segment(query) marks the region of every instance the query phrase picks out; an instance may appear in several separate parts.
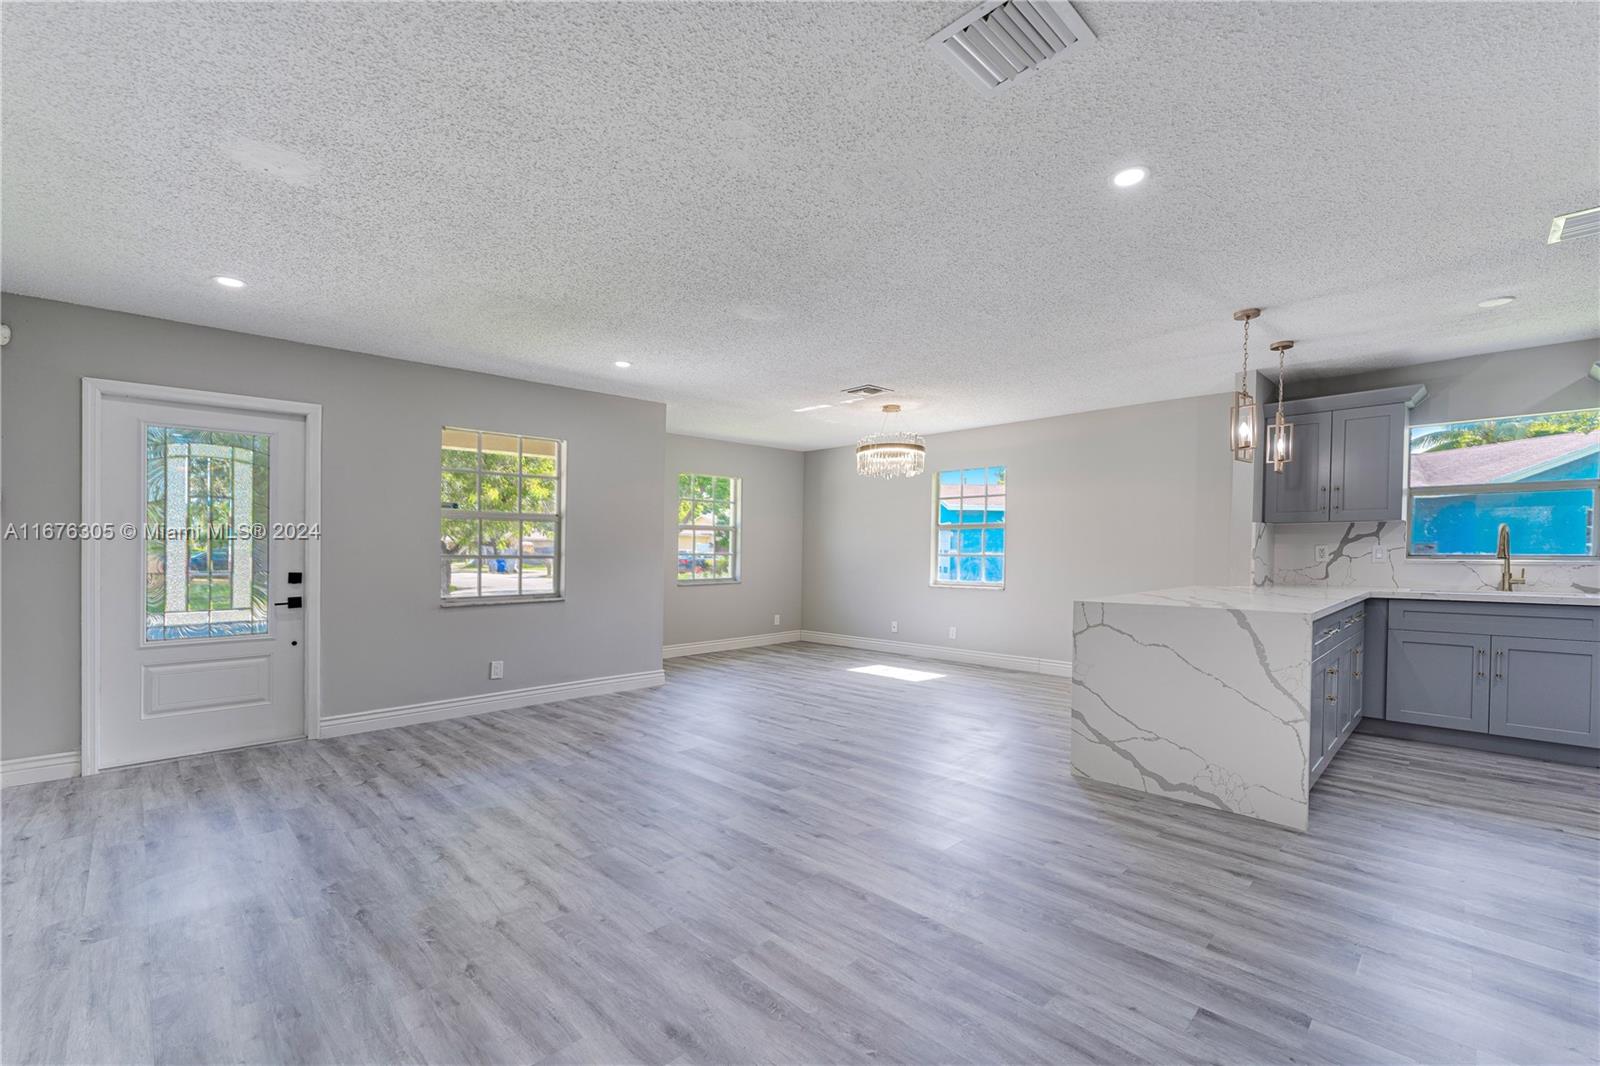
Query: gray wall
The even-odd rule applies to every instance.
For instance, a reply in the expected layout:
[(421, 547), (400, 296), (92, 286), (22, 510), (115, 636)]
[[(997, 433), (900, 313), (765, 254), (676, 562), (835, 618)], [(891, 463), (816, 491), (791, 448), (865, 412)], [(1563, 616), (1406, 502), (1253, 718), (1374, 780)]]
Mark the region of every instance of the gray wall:
[[(928, 476), (888, 482), (857, 477), (851, 447), (812, 452), (806, 455), (804, 620), (805, 629), (1069, 661), (1073, 599), (1188, 584), (1229, 582), (1234, 465), (1224, 443), (1229, 396), (1218, 395), (1064, 416), (939, 435), (928, 438)], [(1008, 499), (1007, 587), (999, 590), (930, 587), (933, 474), (941, 469), (996, 464), (1007, 466)], [(947, 638), (948, 626), (957, 625), (957, 640)], [(899, 621), (899, 633), (890, 634), (889, 620)]]
[[(804, 470), (804, 454), (793, 451), (675, 435), (666, 436), (665, 486), (666, 502), (665, 643), (669, 645), (801, 629), (801, 585)], [(679, 473), (729, 475), (741, 478), (741, 580), (739, 584), (681, 585), (676, 581), (677, 477)], [(781, 615), (781, 625), (772, 625), (773, 614)]]
[[(79, 520), (81, 377), (94, 376), (318, 402), (324, 407), (323, 512), (324, 715), (659, 668), (662, 628), (661, 529), (665, 408), (661, 405), (9, 295), (3, 297), (3, 317), (14, 331), (3, 357), (4, 521)], [(437, 595), (438, 435), (442, 423), (560, 437), (569, 441), (567, 600), (560, 603), (441, 609)], [(6, 541), (0, 551), (4, 592), (0, 755), (8, 758), (75, 750), (79, 743), (79, 552), (76, 544)], [(506, 662), (504, 681), (487, 680), (488, 660)]]
[[(1600, 355), (1600, 341), (1591, 340), (1504, 351), (1368, 373), (1306, 382), (1299, 390), (1299, 395), (1325, 395), (1417, 383), (1428, 386), (1428, 397), (1412, 414), (1413, 423), (1421, 424), (1589, 408), (1600, 404), (1600, 383), (1587, 375), (1590, 367)], [(1290, 397), (1298, 391), (1291, 383)]]

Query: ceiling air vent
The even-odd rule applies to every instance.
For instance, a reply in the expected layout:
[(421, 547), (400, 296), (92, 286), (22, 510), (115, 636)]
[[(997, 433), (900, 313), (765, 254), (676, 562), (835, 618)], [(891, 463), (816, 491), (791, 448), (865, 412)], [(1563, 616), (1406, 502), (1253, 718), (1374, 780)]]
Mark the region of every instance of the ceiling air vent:
[(985, 3), (930, 38), (927, 45), (986, 94), (1004, 89), (1071, 51), (1094, 40), (1093, 33), (1067, 0), (1003, 0), (1003, 3)]
[(1547, 243), (1552, 244), (1600, 234), (1600, 206), (1555, 217), (1551, 224)]
[(842, 390), (844, 394), (860, 397), (867, 397), (879, 395), (892, 390), (883, 387), (870, 384), (865, 384)]

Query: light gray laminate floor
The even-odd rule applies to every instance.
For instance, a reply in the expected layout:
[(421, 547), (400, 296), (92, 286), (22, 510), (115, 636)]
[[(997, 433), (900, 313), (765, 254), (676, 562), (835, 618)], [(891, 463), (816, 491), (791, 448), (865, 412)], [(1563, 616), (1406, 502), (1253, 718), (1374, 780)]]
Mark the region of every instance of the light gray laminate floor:
[[(1591, 1062), (1596, 1060), (1599, 772), (1356, 735), (1313, 793), (1311, 833), (1302, 836), (1191, 807), (1090, 790), (1071, 780), (1065, 680), (791, 644), (670, 662), (666, 687), (312, 743), (300, 742), (6, 790), (3, 799), (3, 1056), (5, 1062), (1156, 1062)], [(948, 676), (921, 684), (846, 671), (874, 661), (923, 666)]]

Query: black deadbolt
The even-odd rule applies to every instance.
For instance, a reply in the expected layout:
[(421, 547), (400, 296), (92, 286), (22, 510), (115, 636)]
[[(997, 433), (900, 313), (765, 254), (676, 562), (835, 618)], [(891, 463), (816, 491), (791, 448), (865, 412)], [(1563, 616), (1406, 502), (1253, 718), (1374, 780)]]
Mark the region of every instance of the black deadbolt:
[(298, 571), (290, 571), (287, 575), (287, 583), (291, 585), (298, 585), (302, 583), (302, 572)]

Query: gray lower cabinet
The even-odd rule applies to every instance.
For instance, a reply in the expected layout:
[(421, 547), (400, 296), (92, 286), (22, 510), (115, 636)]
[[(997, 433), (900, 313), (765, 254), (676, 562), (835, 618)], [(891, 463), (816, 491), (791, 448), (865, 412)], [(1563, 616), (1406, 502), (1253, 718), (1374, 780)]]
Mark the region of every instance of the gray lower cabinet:
[(1346, 691), (1343, 695), (1346, 729), (1352, 726), (1363, 716), (1364, 699), (1363, 664), (1364, 644), (1359, 641), (1349, 649), (1346, 676)]
[(1313, 661), (1312, 701), (1309, 715), (1310, 735), (1311, 776), (1314, 781), (1326, 765), (1331, 743), (1327, 707), (1337, 699), (1337, 679), (1332, 670), (1337, 655), (1331, 653)]
[(1460, 634), (1390, 629), (1387, 645), (1387, 666), (1386, 717), (1393, 721), (1479, 732), (1488, 731), (1490, 698), (1489, 673), (1491, 637), (1480, 634)]
[(1489, 707), (1489, 732), (1499, 735), (1600, 748), (1600, 643), (1528, 637), (1493, 637), (1492, 642), (1492, 679)]
[(1364, 703), (1362, 669), (1365, 634), (1365, 609), (1357, 608), (1338, 617), (1330, 616), (1316, 621), (1313, 626), (1318, 639), (1314, 646), (1310, 721), (1311, 779), (1316, 780), (1360, 719)]

